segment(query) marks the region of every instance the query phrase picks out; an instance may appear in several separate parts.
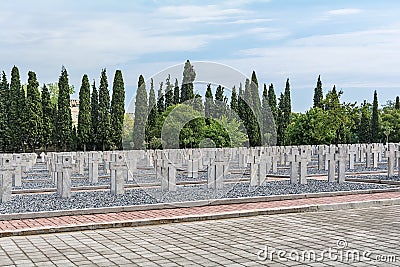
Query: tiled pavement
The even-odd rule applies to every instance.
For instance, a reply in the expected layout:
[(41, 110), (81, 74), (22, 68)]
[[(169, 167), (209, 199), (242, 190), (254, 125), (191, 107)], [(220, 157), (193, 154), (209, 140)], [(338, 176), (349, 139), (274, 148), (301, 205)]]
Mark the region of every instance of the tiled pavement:
[(242, 213), (248, 211), (272, 209), (273, 208), (281, 208), (297, 206), (317, 205), (341, 203), (387, 199), (400, 199), (400, 191), (396, 192), (392, 192), (369, 194), (364, 194), (341, 196), (326, 197), (276, 201), (225, 205), (195, 207), (187, 208), (180, 208), (156, 210), (139, 211), (86, 215), (64, 216), (49, 218), (24, 219), (18, 220), (0, 221), (0, 235), (4, 232), (8, 231), (51, 228), (52, 227), (70, 227), (99, 224), (103, 223), (130, 222), (152, 219), (164, 219), (179, 218), (187, 216), (194, 216), (211, 215), (225, 213)]
[[(319, 212), (260, 216), (236, 219), (220, 220), (138, 227), (27, 236), (0, 238), (0, 265), (39, 266), (242, 266), (400, 266), (400, 206), (371, 208), (329, 212)], [(306, 260), (296, 256), (312, 250), (317, 253), (317, 258), (322, 261)], [(261, 253), (266, 245), (272, 258), (265, 259), (265, 254)], [(378, 255), (386, 258), (384, 263), (373, 261)], [(282, 251), (280, 259), (274, 251)], [(341, 250), (337, 248), (338, 244), (345, 248)], [(357, 257), (351, 255), (360, 255), (360, 262)], [(361, 257), (364, 252), (367, 257)], [(331, 255), (327, 254), (331, 248)]]

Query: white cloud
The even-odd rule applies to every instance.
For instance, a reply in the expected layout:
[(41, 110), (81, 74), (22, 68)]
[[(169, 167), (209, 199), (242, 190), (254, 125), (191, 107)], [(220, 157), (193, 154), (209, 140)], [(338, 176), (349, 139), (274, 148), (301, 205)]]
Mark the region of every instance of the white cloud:
[(348, 8), (345, 8), (341, 9), (337, 9), (331, 10), (326, 13), (329, 15), (340, 15), (338, 16), (347, 15), (353, 15), (358, 14), (363, 12), (363, 10), (361, 9)]

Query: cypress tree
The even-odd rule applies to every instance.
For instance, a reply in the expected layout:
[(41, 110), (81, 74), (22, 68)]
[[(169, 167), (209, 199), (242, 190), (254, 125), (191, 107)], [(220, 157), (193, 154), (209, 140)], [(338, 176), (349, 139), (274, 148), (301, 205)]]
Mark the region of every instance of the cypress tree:
[(201, 95), (197, 93), (197, 95), (196, 93), (193, 99), (193, 109), (196, 111), (203, 112), (204, 110), (203, 102), (202, 101), (202, 97)]
[(399, 96), (396, 97), (395, 105), (395, 109), (400, 110), (400, 103)]
[(110, 134), (111, 129), (110, 118), (110, 98), (108, 86), (108, 82), (106, 74), (106, 69), (102, 69), (99, 90), (99, 98), (98, 121), (98, 142), (99, 140), (98, 146), (101, 147), (103, 151), (109, 149), (111, 142), (111, 138)]
[(233, 86), (231, 96), (230, 108), (232, 113), (238, 114), (238, 99), (236, 90), (235, 86)]
[(68, 82), (68, 75), (67, 71), (63, 65), (62, 69), (58, 84), (59, 88), (58, 104), (57, 113), (57, 124), (56, 124), (58, 143), (60, 148), (63, 148), (65, 152), (72, 141), (72, 119), (70, 105), (70, 88)]
[(277, 144), (282, 146), (283, 145), (284, 145), (285, 136), (285, 131), (287, 126), (285, 123), (284, 113), (285, 111), (286, 106), (285, 105), (285, 95), (282, 93), (281, 92), (279, 99), (279, 101), (277, 113)]
[(120, 150), (123, 150), (122, 143), (122, 138), (124, 121), (125, 109), (125, 91), (123, 78), (121, 70), (116, 70), (113, 83), (113, 89), (111, 105), (111, 122), (112, 138), (111, 142), (113, 143), (114, 147)]
[(268, 103), (274, 118), (275, 124), (277, 124), (277, 101), (276, 96), (274, 90), (274, 89), (272, 82), (269, 86), (268, 93)]
[(27, 129), (29, 129), (26, 134), (27, 134), (27, 141), (33, 152), (37, 146), (41, 144), (42, 132), (42, 116), (43, 116), (42, 112), (41, 99), (40, 94), (38, 89), (39, 85), (36, 76), (35, 72), (29, 71), (28, 74), (27, 97), (26, 98), (26, 107)]
[(151, 79), (150, 84), (149, 98), (148, 113), (148, 118), (146, 124), (146, 142), (149, 143), (153, 136), (151, 135), (156, 126), (157, 116), (157, 108), (155, 94), (153, 79)]
[(314, 91), (313, 106), (314, 108), (318, 107), (319, 108), (323, 108), (323, 94), (322, 83), (319, 75), (318, 77), (316, 89), (315, 87)]
[(224, 98), (224, 89), (220, 84), (216, 89), (215, 95), (214, 108), (213, 114), (215, 118), (221, 118), (225, 113), (225, 109)]
[(371, 116), (369, 106), (365, 100), (361, 107), (361, 116), (360, 123), (358, 128), (359, 142), (362, 143), (370, 143), (371, 141)]
[(9, 135), (8, 122), (9, 93), (8, 84), (5, 72), (3, 70), (2, 74), (2, 78), (0, 82), (0, 148), (2, 151), (6, 151), (9, 140), (8, 135)]
[(166, 80), (165, 97), (165, 109), (166, 109), (174, 104), (174, 90), (172, 85), (170, 81), (170, 76), (169, 74)]
[(176, 80), (175, 78), (174, 94), (174, 104), (176, 104), (180, 103), (180, 90), (178, 82), (177, 78)]
[[(245, 86), (244, 95), (244, 99), (246, 100), (243, 106), (244, 106), (244, 120), (243, 120), (245, 128), (246, 128), (249, 140), (249, 145), (253, 147), (256, 146), (260, 146), (261, 144), (261, 136), (259, 124), (257, 119), (256, 114), (252, 107), (253, 105), (252, 99), (253, 101), (251, 85), (249, 79), (246, 79)], [(249, 100), (251, 101), (246, 101)]]
[(180, 102), (182, 103), (186, 101), (194, 98), (194, 92), (193, 87), (194, 89), (193, 83), (195, 79), (196, 75), (194, 69), (189, 60), (187, 60), (184, 67), (183, 76), (182, 86), (181, 93), (181, 97)]
[(87, 75), (85, 74), (82, 79), (82, 82), (79, 93), (79, 104), (78, 125), (77, 132), (76, 136), (78, 141), (77, 147), (82, 147), (85, 152), (87, 145), (91, 140), (91, 114), (90, 91), (90, 85), (89, 80)]
[(371, 141), (374, 142), (379, 142), (379, 122), (378, 105), (378, 101), (377, 92), (375, 89), (374, 94), (373, 107), (372, 111), (371, 126)]
[(165, 104), (163, 91), (162, 86), (163, 88), (163, 82), (160, 82), (160, 85), (157, 96), (157, 108), (158, 114), (162, 114), (165, 110)]
[(135, 116), (133, 133), (133, 137), (134, 149), (138, 150), (144, 148), (145, 135), (145, 131), (147, 116), (148, 108), (147, 95), (144, 78), (141, 74), (138, 81), (138, 88), (136, 93), (135, 108)]
[(246, 112), (246, 108), (245, 104), (246, 104), (243, 98), (244, 97), (244, 93), (242, 87), (242, 83), (240, 83), (239, 87), (238, 104), (238, 115), (242, 122), (244, 127), (246, 128), (245, 121)]
[(258, 82), (255, 71), (252, 72), (251, 83), (251, 87), (252, 107), (258, 123), (262, 122), (261, 121), (261, 104), (259, 92), (259, 87)]
[(22, 126), (22, 119), (21, 114), (23, 111), (23, 107), (21, 107), (21, 99), (20, 101), (21, 93), (21, 85), (18, 67), (14, 66), (11, 72), (11, 79), (9, 93), (9, 118), (8, 122), (10, 131), (10, 146), (11, 150), (15, 152), (20, 150), (21, 146), (21, 142), (22, 136), (21, 132)]
[(42, 90), (41, 96), (42, 110), (42, 145), (45, 151), (47, 151), (48, 146), (52, 144), (53, 129), (53, 125), (54, 107), (50, 99), (50, 93), (46, 85), (43, 85)]
[(208, 84), (207, 87), (205, 95), (205, 115), (207, 124), (210, 124), (210, 119), (208, 118), (213, 118), (214, 108), (214, 103), (212, 91), (211, 86), (211, 84)]
[(264, 84), (264, 88), (262, 96), (262, 132), (261, 130), (262, 136), (262, 144), (265, 145), (275, 145), (276, 143), (276, 134), (274, 118), (268, 103), (269, 99), (268, 98), (268, 89), (266, 84)]
[(95, 81), (93, 81), (92, 89), (91, 102), (91, 132), (90, 130), (91, 136), (92, 149), (95, 150), (99, 147), (97, 147), (98, 141), (98, 130), (99, 110), (99, 101), (98, 92), (95, 83)]
[(286, 127), (288, 126), (290, 122), (291, 110), (291, 96), (289, 79), (287, 79), (286, 84), (285, 90), (284, 93), (285, 106), (284, 113), (284, 118)]

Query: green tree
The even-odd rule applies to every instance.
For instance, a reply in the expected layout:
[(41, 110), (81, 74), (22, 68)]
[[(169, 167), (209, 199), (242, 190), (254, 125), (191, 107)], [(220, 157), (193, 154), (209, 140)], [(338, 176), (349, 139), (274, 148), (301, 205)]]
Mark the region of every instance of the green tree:
[(374, 97), (372, 110), (371, 127), (371, 141), (374, 142), (379, 142), (379, 130), (380, 132), (379, 125), (379, 118), (378, 103), (378, 99), (377, 92), (375, 89), (374, 93)]
[(144, 77), (140, 74), (138, 82), (138, 88), (136, 92), (135, 109), (133, 136), (134, 149), (143, 149), (145, 140), (145, 130), (148, 112), (148, 108), (147, 93), (145, 85)]
[(106, 69), (102, 69), (99, 90), (99, 98), (98, 121), (98, 142), (99, 140), (98, 146), (102, 148), (103, 151), (108, 150), (111, 143), (111, 137), (110, 133), (111, 129), (110, 116), (110, 98), (108, 86), (108, 82), (106, 74)]
[(183, 77), (181, 92), (181, 103), (183, 103), (186, 101), (194, 98), (194, 89), (193, 83), (195, 79), (196, 75), (194, 69), (189, 60), (187, 60), (184, 66)]
[(79, 93), (79, 111), (78, 115), (77, 142), (79, 147), (83, 147), (83, 151), (86, 151), (87, 144), (91, 141), (91, 114), (90, 91), (90, 85), (89, 80), (87, 75), (85, 74), (82, 79), (82, 82)]
[(153, 79), (151, 79), (150, 86), (149, 97), (148, 114), (148, 118), (146, 122), (146, 142), (149, 143), (154, 136), (154, 131), (156, 126), (157, 116), (157, 108), (155, 95)]
[(230, 108), (231, 112), (236, 113), (234, 114), (238, 114), (238, 98), (236, 90), (236, 88), (237, 87), (233, 86), (231, 95)]
[(26, 113), (25, 115), (27, 119), (27, 129), (30, 129), (27, 132), (27, 142), (30, 147), (33, 152), (37, 146), (41, 144), (42, 134), (42, 116), (43, 116), (42, 112), (41, 99), (40, 94), (38, 89), (39, 85), (36, 76), (35, 72), (29, 70), (28, 75), (27, 95), (26, 100)]
[(134, 121), (133, 117), (129, 114), (125, 114), (124, 116), (123, 133), (123, 148), (126, 150), (131, 150), (133, 147), (133, 131)]
[(359, 134), (358, 132), (359, 138), (359, 142), (362, 143), (370, 143), (371, 141), (371, 119), (370, 104), (368, 104), (365, 100), (364, 102), (361, 106), (361, 115), (359, 127)]
[(253, 111), (259, 125), (261, 122), (261, 117), (262, 119), (261, 112), (261, 102), (259, 92), (259, 87), (257, 77), (255, 71), (253, 71), (252, 74), (250, 87), (251, 87), (252, 107)]
[(59, 147), (64, 149), (65, 152), (72, 141), (72, 119), (70, 105), (70, 88), (68, 82), (68, 75), (67, 71), (63, 65), (62, 69), (58, 84), (59, 88), (58, 104), (57, 111), (57, 124), (56, 124), (58, 143)]
[(166, 80), (165, 97), (165, 109), (169, 107), (170, 106), (174, 105), (174, 92), (173, 87), (170, 81), (170, 76), (169, 74)]
[(213, 107), (213, 118), (220, 118), (225, 114), (226, 110), (226, 104), (224, 101), (224, 86), (223, 88), (220, 84), (216, 89), (215, 95), (215, 99)]
[(212, 121), (209, 119), (213, 118), (214, 110), (214, 103), (212, 91), (211, 86), (211, 84), (208, 84), (207, 87), (205, 95), (205, 102), (204, 107), (205, 105), (205, 111), (206, 123), (208, 124)]
[(314, 92), (313, 105), (314, 109), (316, 107), (323, 108), (323, 94), (322, 83), (319, 75), (318, 77), (316, 89), (315, 87)]
[(112, 133), (111, 138), (112, 138), (111, 142), (116, 149), (123, 150), (122, 140), (123, 132), (123, 127), (125, 111), (125, 90), (123, 78), (121, 70), (116, 70), (113, 83), (113, 89), (111, 105), (111, 129)]
[(174, 94), (174, 105), (181, 103), (180, 102), (180, 90), (178, 82), (177, 78), (176, 80), (175, 78)]
[(253, 147), (262, 145), (261, 144), (261, 132), (260, 125), (257, 118), (256, 113), (256, 112), (252, 107), (254, 106), (252, 101), (253, 101), (251, 84), (250, 83), (249, 79), (246, 79), (245, 85), (245, 89), (243, 94), (244, 96), (243, 97), (245, 100), (243, 104), (244, 112), (244, 118), (242, 119), (248, 135), (249, 141), (249, 145)]
[(277, 101), (274, 89), (272, 82), (269, 86), (268, 93), (268, 103), (274, 118), (275, 124), (277, 124)]
[(53, 130), (54, 126), (53, 124), (53, 120), (55, 105), (51, 102), (50, 97), (50, 93), (46, 85), (43, 85), (42, 90), (41, 96), (42, 118), (42, 145), (45, 151), (47, 151), (48, 145), (49, 147), (52, 143)]
[(400, 110), (400, 103), (399, 96), (396, 97), (395, 105), (395, 109)]
[(165, 106), (164, 95), (162, 87), (163, 87), (163, 82), (160, 82), (160, 85), (157, 96), (157, 108), (158, 114), (162, 114), (165, 110)]
[(5, 72), (3, 70), (2, 74), (2, 78), (0, 82), (0, 148), (2, 151), (6, 151), (9, 141), (9, 126), (8, 119), (9, 97), (9, 88)]
[(276, 143), (276, 133), (275, 124), (272, 112), (269, 106), (268, 97), (268, 89), (266, 85), (267, 84), (264, 84), (264, 88), (262, 96), (262, 128), (261, 132), (262, 136), (262, 144), (265, 145), (275, 145)]
[(90, 130), (91, 135), (92, 149), (95, 150), (99, 147), (97, 147), (98, 141), (98, 131), (99, 111), (99, 101), (98, 92), (94, 80), (92, 85), (91, 106), (91, 132)]
[(285, 97), (283, 93), (281, 93), (279, 99), (278, 107), (277, 112), (277, 144), (282, 146), (283, 144), (284, 146), (285, 136), (285, 131), (287, 127), (286, 122), (284, 118), (285, 106)]
[(11, 79), (9, 93), (9, 117), (8, 121), (10, 132), (10, 146), (11, 150), (15, 152), (20, 150), (21, 148), (22, 133), (21, 129), (23, 129), (22, 125), (23, 123), (22, 119), (23, 111), (24, 111), (23, 106), (21, 108), (21, 85), (19, 72), (18, 67), (14, 66), (11, 73)]

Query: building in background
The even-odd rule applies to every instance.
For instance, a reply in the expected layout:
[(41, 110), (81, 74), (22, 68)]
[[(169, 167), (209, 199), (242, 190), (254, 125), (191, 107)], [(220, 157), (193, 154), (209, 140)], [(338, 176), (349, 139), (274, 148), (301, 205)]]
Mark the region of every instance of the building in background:
[(73, 126), (77, 126), (78, 122), (79, 106), (79, 100), (73, 99), (71, 99), (70, 102), (71, 114), (72, 118), (72, 122)]

